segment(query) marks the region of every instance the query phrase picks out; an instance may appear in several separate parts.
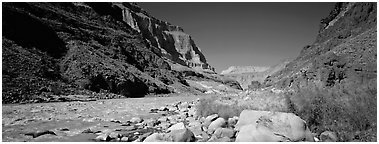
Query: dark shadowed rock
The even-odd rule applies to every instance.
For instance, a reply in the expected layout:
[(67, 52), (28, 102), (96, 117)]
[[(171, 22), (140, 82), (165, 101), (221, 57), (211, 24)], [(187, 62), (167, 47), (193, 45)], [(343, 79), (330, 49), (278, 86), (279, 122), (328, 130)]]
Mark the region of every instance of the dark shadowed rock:
[(56, 133), (52, 131), (48, 130), (44, 130), (46, 131), (42, 131), (30, 132), (26, 133), (23, 135), (32, 136), (34, 138), (36, 138), (40, 136), (49, 134), (50, 135), (56, 135)]

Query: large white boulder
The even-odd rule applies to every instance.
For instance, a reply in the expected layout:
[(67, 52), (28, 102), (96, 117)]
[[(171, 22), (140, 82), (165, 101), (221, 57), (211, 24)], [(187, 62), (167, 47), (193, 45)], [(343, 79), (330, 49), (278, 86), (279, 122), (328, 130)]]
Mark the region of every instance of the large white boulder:
[(314, 141), (312, 134), (306, 125), (305, 121), (299, 117), (292, 113), (275, 112), (265, 111), (245, 110), (241, 112), (241, 113), (238, 121), (236, 125), (235, 130), (240, 131), (237, 135), (236, 141), (251, 141), (249, 142), (256, 141), (269, 141), (273, 142), (282, 141)]

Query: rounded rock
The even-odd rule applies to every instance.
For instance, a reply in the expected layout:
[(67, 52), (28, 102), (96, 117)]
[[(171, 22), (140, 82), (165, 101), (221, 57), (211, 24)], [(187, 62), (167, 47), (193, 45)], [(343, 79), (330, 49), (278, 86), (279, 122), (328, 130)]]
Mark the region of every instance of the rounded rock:
[(226, 123), (225, 119), (220, 117), (221, 118), (218, 118), (211, 123), (208, 127), (208, 133), (211, 134), (218, 128), (224, 127), (226, 124)]
[(320, 140), (323, 142), (337, 142), (338, 140), (337, 136), (335, 132), (328, 131), (324, 131), (324, 132), (320, 134)]
[(133, 117), (130, 121), (130, 122), (135, 123), (139, 123), (143, 121), (144, 120), (139, 117)]
[(166, 130), (170, 131), (184, 129), (186, 129), (185, 125), (183, 124), (185, 123), (180, 122), (182, 123), (178, 123), (173, 125), (169, 128)]

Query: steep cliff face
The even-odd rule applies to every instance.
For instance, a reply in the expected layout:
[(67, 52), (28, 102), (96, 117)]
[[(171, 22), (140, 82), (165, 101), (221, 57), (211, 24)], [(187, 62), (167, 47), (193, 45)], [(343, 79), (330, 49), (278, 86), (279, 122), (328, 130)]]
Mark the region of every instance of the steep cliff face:
[(130, 27), (139, 32), (140, 32), (150, 45), (155, 47), (159, 50), (161, 55), (168, 59), (185, 66), (196, 68), (211, 72), (214, 72), (214, 68), (207, 63), (205, 58), (200, 49), (196, 45), (192, 39), (190, 35), (186, 34), (181, 27), (173, 25), (167, 22), (159, 20), (151, 16), (145, 11), (133, 3), (113, 3), (113, 5), (120, 9), (122, 13), (122, 20), (127, 23)]
[(180, 92), (200, 92), (190, 87), (180, 72), (171, 69), (168, 58), (186, 65), (193, 65), (207, 69), (212, 69), (206, 63), (205, 59), (190, 37), (181, 28), (153, 18), (139, 8), (131, 4), (111, 3), (3, 3), (3, 37), (2, 55), (3, 59), (2, 92), (3, 103), (35, 102), (50, 101), (53, 96), (76, 94), (96, 95), (102, 97), (113, 98), (114, 94), (125, 97), (140, 97), (150, 93), (156, 94)]

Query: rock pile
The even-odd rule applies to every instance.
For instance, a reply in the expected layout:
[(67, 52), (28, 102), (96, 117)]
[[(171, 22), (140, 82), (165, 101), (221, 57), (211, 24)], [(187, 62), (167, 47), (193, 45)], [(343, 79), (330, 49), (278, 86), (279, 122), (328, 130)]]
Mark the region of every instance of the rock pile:
[(196, 114), (195, 105), (197, 101), (191, 102), (179, 102), (159, 108), (155, 108), (151, 109), (151, 112), (158, 113), (162, 113), (162, 117), (149, 119), (133, 118), (130, 120), (129, 124), (133, 129), (128, 130), (135, 131), (132, 135), (118, 134), (115, 132), (111, 132), (108, 134), (101, 134), (95, 139), (103, 141), (123, 141), (146, 142), (235, 142), (264, 142), (262, 141), (273, 142), (288, 141), (292, 142), (299, 141), (314, 141), (314, 137), (302, 119), (291, 113), (274, 112), (264, 111), (244, 110), (239, 117), (235, 116), (231, 118), (225, 119), (217, 114), (213, 114), (206, 117), (201, 117)]
[(290, 142), (305, 141), (338, 141), (337, 133), (329, 132), (325, 132), (318, 136), (311, 133), (303, 120), (297, 116), (291, 113), (287, 113), (266, 111), (244, 110), (237, 116), (226, 118), (222, 117), (217, 114), (212, 114), (205, 117), (197, 115), (196, 105), (200, 99), (190, 102), (178, 102), (158, 108), (154, 108), (150, 109), (150, 113), (154, 113), (155, 116), (159, 115), (159, 117), (148, 118), (134, 117), (126, 121), (113, 119), (104, 123), (99, 123), (83, 129), (74, 129), (65, 127), (61, 127), (56, 129), (44, 131), (28, 131), (23, 134), (34, 139), (40, 139), (58, 136), (91, 136), (91, 140), (96, 141), (121, 142), (265, 142), (263, 141), (271, 142), (292, 141)]

